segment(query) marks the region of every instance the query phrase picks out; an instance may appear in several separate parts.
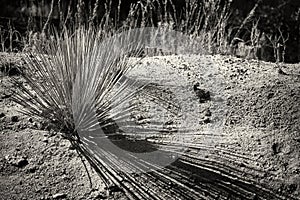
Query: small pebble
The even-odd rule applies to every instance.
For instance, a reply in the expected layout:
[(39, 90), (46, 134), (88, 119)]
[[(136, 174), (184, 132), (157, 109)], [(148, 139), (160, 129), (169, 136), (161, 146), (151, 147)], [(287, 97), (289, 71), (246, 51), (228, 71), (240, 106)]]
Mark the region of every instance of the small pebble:
[(28, 171), (30, 173), (35, 173), (37, 169), (37, 167), (35, 166), (33, 166), (29, 168)]
[(5, 116), (5, 115), (2, 111), (0, 114), (0, 118), (6, 117)]
[(281, 148), (281, 147), (279, 143), (273, 143), (272, 148), (274, 155), (278, 154), (279, 152), (280, 154)]
[(210, 94), (210, 92), (206, 90), (200, 88), (199, 89), (200, 85), (201, 84), (197, 83), (193, 86), (193, 89), (199, 99), (199, 102), (202, 103), (203, 103), (210, 100), (211, 99)]
[(18, 160), (15, 164), (16, 166), (21, 168), (26, 166), (28, 163), (28, 161), (26, 159), (22, 158)]
[(206, 123), (206, 124), (211, 122), (210, 117), (209, 119), (208, 117), (204, 119), (203, 122)]
[(106, 194), (104, 192), (100, 192), (95, 198), (96, 199), (107, 199), (108, 198)]
[(274, 94), (275, 93), (271, 92), (267, 95), (267, 99), (271, 99), (274, 95)]
[(208, 108), (205, 113), (205, 117), (206, 116), (210, 117), (212, 114), (210, 110)]
[(68, 196), (64, 193), (58, 193), (56, 194), (55, 194), (52, 196), (54, 200), (55, 199), (62, 199), (67, 197)]
[(19, 120), (18, 116), (12, 116), (11, 119), (12, 122), (18, 122)]
[(47, 137), (44, 137), (42, 140), (42, 142), (48, 143), (48, 141), (49, 141)]

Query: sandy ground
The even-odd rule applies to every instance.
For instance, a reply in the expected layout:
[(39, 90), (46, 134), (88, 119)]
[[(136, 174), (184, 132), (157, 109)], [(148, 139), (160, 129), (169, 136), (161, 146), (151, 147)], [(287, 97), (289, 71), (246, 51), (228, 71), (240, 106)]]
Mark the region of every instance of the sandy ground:
[[(212, 163), (212, 167), (223, 169), (239, 177), (248, 177), (253, 183), (267, 189), (279, 198), (294, 199), (300, 199), (300, 64), (281, 64), (281, 72), (275, 64), (219, 55), (213, 56), (179, 55), (177, 56), (161, 56), (146, 58), (140, 61), (132, 58), (132, 63), (137, 62), (136, 68), (130, 73), (129, 77), (145, 82), (152, 82), (155, 86), (153, 92), (169, 101), (173, 101), (180, 109), (181, 114), (179, 119), (173, 119), (173, 123), (178, 124), (181, 131), (191, 127), (194, 132), (194, 141), (203, 146), (202, 150), (195, 152), (191, 151), (191, 154)], [(20, 114), (17, 110), (21, 109), (10, 100), (15, 88), (8, 80), (10, 76), (15, 74), (13, 70), (9, 74), (6, 70), (23, 65), (17, 54), (1, 54), (0, 117), (0, 173), (0, 199), (127, 199), (118, 191), (109, 194), (99, 177), (90, 169), (93, 184), (90, 188), (89, 179), (80, 158), (68, 141), (59, 134), (54, 134), (41, 120)], [(198, 88), (211, 92), (211, 100), (202, 102), (194, 87), (199, 82)], [(172, 116), (163, 115), (160, 119), (170, 122)], [(257, 190), (257, 195), (252, 198), (258, 200), (262, 192)], [(239, 169), (242, 173), (238, 173), (233, 169)], [(140, 114), (147, 115), (144, 109)], [(140, 97), (142, 103), (146, 98)], [(234, 190), (230, 184), (227, 186)]]

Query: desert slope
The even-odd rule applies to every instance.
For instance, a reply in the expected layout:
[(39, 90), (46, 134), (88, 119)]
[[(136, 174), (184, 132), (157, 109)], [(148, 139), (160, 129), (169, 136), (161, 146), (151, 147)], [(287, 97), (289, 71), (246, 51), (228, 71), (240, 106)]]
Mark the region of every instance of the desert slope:
[[(128, 78), (150, 83), (152, 93), (175, 105), (174, 112), (181, 112), (180, 117), (175, 119), (173, 115), (163, 116), (160, 120), (176, 125), (182, 133), (189, 127), (192, 131), (195, 137), (193, 141), (202, 147), (196, 151), (189, 149), (191, 155), (195, 157), (205, 164), (206, 170), (201, 171), (200, 176), (205, 177), (207, 182), (203, 182), (204, 194), (209, 200), (219, 193), (233, 199), (236, 191), (242, 189), (249, 193), (249, 198), (274, 199), (286, 198), (291, 199), (300, 199), (300, 110), (299, 106), (300, 98), (300, 64), (282, 64), (280, 71), (275, 64), (219, 55), (212, 56), (188, 55), (169, 55), (152, 57), (141, 59), (131, 58), (129, 63), (136, 64), (135, 68), (129, 73)], [(0, 198), (5, 199), (98, 199), (105, 198), (116, 199), (125, 198), (120, 191), (116, 190), (108, 194), (101, 181), (94, 172), (91, 173), (93, 186), (89, 188), (89, 180), (79, 156), (66, 140), (59, 134), (54, 136), (49, 127), (40, 120), (25, 116), (17, 112), (20, 108), (10, 100), (15, 88), (9, 81), (9, 75), (14, 75), (13, 71), (6, 73), (4, 69), (14, 69), (14, 67), (26, 67), (20, 60), (18, 55), (10, 54), (1, 54), (1, 73), (0, 150), (1, 173), (0, 184)], [(159, 111), (154, 108), (149, 110), (141, 109), (137, 115), (142, 116), (152, 116)], [(202, 89), (210, 92), (211, 98), (202, 102), (200, 94), (196, 92)], [(142, 96), (136, 99), (152, 108), (152, 102), (156, 99), (146, 99)], [(213, 177), (213, 172), (220, 172), (220, 177)], [(223, 178), (236, 176), (236, 180)], [(275, 195), (266, 196), (268, 192)], [(142, 118), (137, 117), (137, 122)], [(237, 182), (240, 178), (243, 182)], [(180, 111), (175, 110), (180, 107)]]

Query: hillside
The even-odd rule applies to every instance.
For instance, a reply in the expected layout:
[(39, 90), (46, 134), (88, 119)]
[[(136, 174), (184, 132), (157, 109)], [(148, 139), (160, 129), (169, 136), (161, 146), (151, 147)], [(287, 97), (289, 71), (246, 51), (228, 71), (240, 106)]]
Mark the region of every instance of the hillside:
[[(211, 199), (218, 198), (239, 199), (243, 194), (252, 199), (300, 199), (300, 110), (299, 106), (300, 98), (300, 64), (282, 64), (280, 68), (272, 63), (218, 55), (213, 56), (187, 55), (152, 56), (141, 60), (133, 57), (130, 62), (138, 64), (127, 78), (150, 83), (147, 89), (154, 95), (175, 106), (168, 109), (180, 115), (175, 116), (163, 113), (163, 109), (153, 108), (155, 99), (137, 96), (136, 100), (140, 102), (141, 108), (132, 116), (136, 121), (142, 124), (150, 118), (158, 118), (162, 126), (171, 125), (177, 128), (180, 133), (185, 134), (191, 133), (193, 138), (189, 138), (188, 142), (200, 144), (201, 148), (196, 150), (192, 148), (186, 150), (194, 159), (198, 159), (202, 170), (193, 172), (190, 168), (191, 175), (201, 186), (204, 198)], [(13, 72), (14, 67), (25, 67), (17, 54), (10, 54), (2, 53), (1, 57), (0, 122), (0, 170), (1, 174), (0, 183), (0, 199), (126, 199), (120, 191), (112, 189), (110, 195), (95, 172), (91, 173), (93, 185), (90, 189), (88, 176), (78, 154), (60, 134), (56, 135), (41, 120), (20, 114), (17, 110), (21, 108), (10, 101), (15, 89), (9, 80), (10, 76), (19, 77)], [(209, 91), (210, 98), (206, 98), (199, 91)], [(4, 70), (5, 66), (12, 69), (11, 74)], [(86, 161), (87, 168), (92, 169)], [(174, 163), (173, 168), (179, 167)]]

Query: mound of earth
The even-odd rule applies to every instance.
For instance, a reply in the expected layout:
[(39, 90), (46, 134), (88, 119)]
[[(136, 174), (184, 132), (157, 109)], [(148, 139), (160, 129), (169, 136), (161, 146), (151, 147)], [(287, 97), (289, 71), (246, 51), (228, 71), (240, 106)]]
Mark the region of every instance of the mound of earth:
[[(211, 168), (220, 168), (243, 179), (243, 174), (238, 174), (234, 169), (239, 169), (250, 179), (271, 191), (279, 197), (284, 197), (290, 199), (300, 199), (300, 110), (299, 106), (300, 98), (300, 64), (282, 64), (279, 69), (275, 64), (226, 56), (171, 55), (151, 57), (140, 60), (133, 58), (129, 61), (137, 65), (127, 77), (143, 82), (149, 82), (148, 92), (177, 106), (169, 108), (175, 112), (182, 112), (181, 118), (174, 119), (174, 116), (165, 116), (163, 126), (179, 125), (182, 130), (187, 127), (192, 127), (195, 132), (196, 142), (203, 146), (202, 150), (190, 153), (211, 164)], [(0, 115), (0, 173), (0, 199), (127, 199), (120, 191), (110, 189), (111, 193), (107, 193), (107, 189), (96, 173), (92, 170), (90, 165), (85, 161), (93, 183), (91, 187), (88, 175), (80, 157), (67, 140), (59, 134), (54, 134), (50, 127), (39, 119), (24, 115), (17, 111), (23, 109), (12, 102), (11, 98), (15, 90), (15, 86), (9, 81), (10, 77), (19, 78), (18, 73), (13, 73), (26, 67), (18, 55), (12, 54), (1, 54)], [(142, 95), (135, 100), (147, 106), (142, 107), (132, 116), (138, 123), (145, 123), (154, 104), (155, 98), (146, 98)], [(211, 183), (203, 183), (206, 187), (213, 183), (214, 177), (202, 174), (206, 179), (211, 179)], [(229, 183), (228, 189), (234, 190)], [(203, 131), (209, 133), (204, 136)], [(204, 96), (198, 91), (203, 91)], [(257, 191), (258, 197), (261, 191)]]

